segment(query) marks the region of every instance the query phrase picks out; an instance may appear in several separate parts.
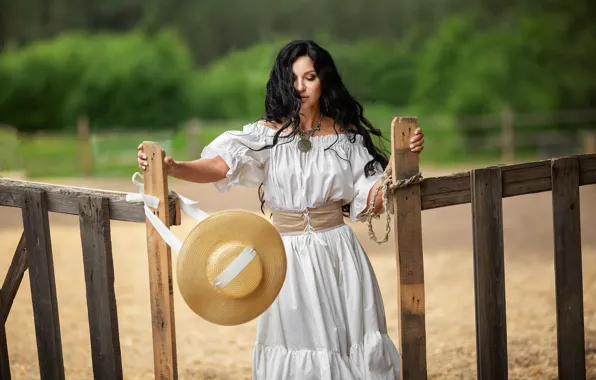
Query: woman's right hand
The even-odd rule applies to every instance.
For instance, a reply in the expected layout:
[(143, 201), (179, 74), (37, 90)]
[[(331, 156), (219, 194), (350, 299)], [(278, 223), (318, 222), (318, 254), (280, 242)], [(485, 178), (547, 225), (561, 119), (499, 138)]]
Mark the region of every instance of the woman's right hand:
[[(147, 157), (143, 150), (143, 146), (141, 143), (138, 147), (137, 161), (139, 166), (142, 170), (146, 170), (148, 166)], [(168, 176), (172, 174), (177, 164), (177, 162), (167, 155), (164, 159), (164, 166), (166, 167)]]

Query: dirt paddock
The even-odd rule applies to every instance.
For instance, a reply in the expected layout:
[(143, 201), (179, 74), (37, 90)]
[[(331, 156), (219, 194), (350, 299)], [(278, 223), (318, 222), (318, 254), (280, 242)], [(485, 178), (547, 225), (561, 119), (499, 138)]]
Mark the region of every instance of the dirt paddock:
[[(504, 215), (506, 295), (509, 371), (511, 379), (557, 379), (556, 328), (552, 220), (550, 192), (504, 199)], [(471, 213), (470, 204), (423, 212), (423, 241), (425, 252), (427, 359), (430, 379), (476, 379), (474, 300)], [(153, 377), (153, 362), (145, 226), (137, 223), (111, 222), (122, 361), (125, 379), (149, 379)], [(92, 379), (92, 370), (83, 267), (78, 217), (50, 213), (50, 223), (66, 379)], [(175, 290), (176, 328), (180, 379), (249, 379), (256, 321), (235, 327), (222, 327), (205, 322), (193, 314)], [(581, 188), (585, 330), (588, 378), (596, 379), (596, 215), (596, 185)], [(39, 375), (29, 278), (26, 273), (6, 324), (9, 354), (13, 379), (38, 379)], [(397, 344), (397, 310), (395, 257), (392, 243), (381, 245), (368, 241), (365, 225), (353, 225), (370, 257), (382, 289), (391, 336)], [(217, 193), (211, 185), (195, 185), (172, 181), (170, 187), (197, 201), (208, 213), (229, 208), (242, 208), (258, 212), (256, 190), (238, 189), (224, 195)], [(20, 209), (0, 207), (0, 281), (4, 278), (22, 231)], [(128, 180), (42, 180), (48, 182), (126, 191), (136, 190)], [(173, 229), (182, 240), (194, 225), (192, 220), (185, 218), (182, 225)], [(376, 226), (376, 231), (382, 232), (383, 219)]]

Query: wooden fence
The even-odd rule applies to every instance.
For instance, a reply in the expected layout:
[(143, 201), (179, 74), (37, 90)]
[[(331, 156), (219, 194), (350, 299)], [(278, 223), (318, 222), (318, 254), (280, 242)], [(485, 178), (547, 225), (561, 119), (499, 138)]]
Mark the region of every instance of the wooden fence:
[[(143, 203), (126, 202), (126, 193), (93, 189), (69, 187), (34, 182), (0, 179), (0, 206), (21, 207), (24, 231), (0, 291), (0, 308), (3, 319), (0, 324), (0, 380), (11, 380), (5, 325), (13, 301), (26, 270), (29, 270), (40, 375), (41, 380), (60, 380), (65, 378), (49, 222), (48, 212), (79, 215), (85, 278), (93, 371), (95, 379), (116, 380), (123, 378), (115, 292), (110, 226), (110, 220), (147, 223), (147, 239), (155, 371), (155, 379), (177, 379), (172, 270), (170, 250), (146, 219)], [(156, 169), (145, 174), (145, 193), (156, 196), (163, 200), (157, 210), (151, 210), (167, 225), (180, 225), (180, 209), (178, 198), (170, 197), (166, 203), (167, 181), (162, 165), (164, 153), (157, 144), (146, 144), (145, 150)]]
[[(399, 337), (402, 359), (402, 379), (427, 379), (423, 256), (421, 214), (423, 210), (462, 204), (471, 203), (473, 234), (477, 365), (477, 378), (499, 380), (508, 378), (502, 198), (548, 191), (552, 192), (554, 241), (558, 362), (559, 378), (563, 380), (586, 379), (583, 304), (579, 186), (596, 184), (596, 153), (541, 161), (476, 169), (464, 173), (425, 179), (422, 183), (399, 189), (394, 193), (395, 215), (394, 219), (398, 272), (398, 305), (400, 316)], [(417, 118), (394, 119), (392, 127), (394, 181), (410, 178), (418, 172), (418, 155), (409, 151), (409, 138), (417, 126)]]
[[(552, 190), (553, 212), (559, 373), (561, 379), (586, 379), (585, 363), (580, 228), (579, 186), (596, 183), (596, 153), (544, 161), (478, 169), (454, 175), (425, 179), (422, 183), (399, 189), (394, 194), (398, 277), (399, 339), (402, 358), (402, 379), (427, 379), (423, 256), (421, 214), (423, 210), (466, 203), (472, 203), (476, 310), (478, 379), (507, 379), (507, 344), (503, 257), (502, 198)], [(146, 223), (149, 262), (155, 379), (176, 379), (178, 375), (174, 318), (172, 264), (169, 248), (145, 219), (143, 204), (126, 202), (125, 193), (4, 179), (0, 179), (0, 206), (18, 207), (22, 209), (24, 231), (0, 292), (0, 309), (4, 318), (0, 326), (0, 379), (11, 379), (4, 325), (25, 271), (29, 269), (41, 379), (65, 379), (48, 216), (48, 212), (79, 215), (84, 264), (94, 379), (123, 379), (118, 327), (110, 230), (110, 220)], [(152, 169), (145, 174), (145, 192), (164, 200), (162, 208), (153, 211), (167, 225), (180, 225), (180, 209), (176, 197), (166, 200), (167, 180), (162, 164), (164, 153), (156, 144), (145, 144)], [(418, 173), (418, 155), (408, 151), (409, 139), (417, 125), (417, 118), (394, 119), (392, 127), (394, 181), (408, 178)]]

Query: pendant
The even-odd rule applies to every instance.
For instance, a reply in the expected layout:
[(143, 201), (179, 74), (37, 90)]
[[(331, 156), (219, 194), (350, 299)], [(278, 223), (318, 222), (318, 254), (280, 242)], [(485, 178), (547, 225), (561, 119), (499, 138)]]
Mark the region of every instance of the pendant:
[(298, 143), (298, 149), (302, 152), (308, 152), (312, 147), (312, 143), (305, 137), (301, 137), (300, 141)]

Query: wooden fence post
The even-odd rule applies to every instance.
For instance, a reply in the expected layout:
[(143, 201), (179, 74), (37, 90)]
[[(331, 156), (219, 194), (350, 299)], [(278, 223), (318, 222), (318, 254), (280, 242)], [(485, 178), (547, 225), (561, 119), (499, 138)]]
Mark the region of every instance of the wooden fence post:
[(551, 160), (552, 200), (554, 235), (556, 310), (559, 380), (577, 380), (586, 379), (583, 298), (581, 234), (579, 180), (579, 164), (577, 159), (569, 158)]
[(26, 250), (28, 257), (30, 284), (37, 344), (40, 375), (41, 380), (61, 380), (65, 379), (58, 308), (48, 214), (48, 203), (45, 191), (34, 189), (22, 190), (22, 211)]
[(506, 107), (501, 114), (501, 158), (502, 162), (507, 163), (513, 162), (515, 154), (514, 125), (514, 115), (510, 107)]
[(91, 140), (89, 122), (86, 117), (81, 117), (78, 122), (77, 131), (78, 129), (79, 150), (82, 174), (84, 176), (89, 178), (92, 174), (92, 156), (90, 138)]
[(114, 275), (108, 199), (103, 197), (89, 196), (81, 196), (79, 200), (79, 216), (85, 278), (88, 315), (94, 379), (117, 380), (123, 378), (116, 300), (114, 288)]
[[(149, 221), (146, 221), (148, 254), (153, 337), (155, 378), (162, 380), (174, 380), (178, 378), (175, 327), (172, 268), (171, 250)], [(147, 156), (148, 168), (145, 172), (144, 179), (145, 193), (157, 197), (160, 201), (157, 209), (151, 211), (167, 226), (171, 226), (168, 205), (168, 185), (166, 169), (164, 165), (165, 152), (157, 142), (143, 142), (143, 150)]]
[(471, 192), (474, 262), (475, 306), (476, 318), (477, 378), (481, 380), (506, 380), (508, 376), (506, 321), (505, 281), (504, 272), (504, 254), (502, 208), (502, 180), (501, 171), (499, 167), (471, 170)]
[[(394, 223), (398, 280), (398, 292), (399, 336), (401, 360), (401, 380), (416, 380), (427, 379), (425, 311), (424, 274), (422, 241), (420, 184), (415, 184), (407, 187), (398, 189), (394, 194), (395, 219)], [(419, 155), (409, 150), (410, 138), (414, 136), (414, 132), (417, 127), (417, 118), (413, 117), (395, 118), (392, 122), (391, 134), (393, 159), (391, 163), (394, 182), (412, 177), (419, 172)]]
[(199, 158), (201, 151), (201, 125), (199, 121), (194, 119), (188, 123), (186, 128), (187, 136), (187, 160), (193, 160)]
[(596, 132), (590, 130), (585, 132), (584, 135), (583, 153), (585, 154), (596, 153)]

